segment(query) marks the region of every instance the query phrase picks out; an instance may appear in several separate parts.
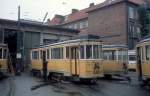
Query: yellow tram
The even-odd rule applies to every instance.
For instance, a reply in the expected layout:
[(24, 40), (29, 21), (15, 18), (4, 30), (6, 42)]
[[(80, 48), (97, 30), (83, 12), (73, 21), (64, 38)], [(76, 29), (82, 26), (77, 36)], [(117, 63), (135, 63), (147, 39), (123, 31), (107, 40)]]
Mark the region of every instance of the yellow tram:
[(146, 37), (138, 43), (136, 47), (137, 51), (137, 71), (139, 76), (139, 80), (142, 80), (144, 84), (150, 84), (150, 37), (148, 37), (150, 36)]
[[(42, 65), (42, 61), (41, 56), (42, 56), (46, 57), (46, 61), (48, 62), (47, 66), (48, 74), (51, 74), (52, 76), (58, 74), (63, 76), (64, 77), (73, 77), (73, 79), (80, 80), (94, 80), (99, 77), (103, 75), (102, 58), (102, 41), (101, 41), (99, 36), (89, 35), (85, 36), (83, 36), (75, 37), (69, 40), (66, 40), (51, 44), (44, 46), (40, 48), (32, 49), (31, 51), (31, 55), (32, 69), (41, 71), (43, 67)], [(43, 50), (47, 53), (44, 55), (46, 56), (42, 55), (41, 50)]]
[(103, 52), (103, 59), (104, 59), (102, 64), (103, 66), (104, 76), (110, 78), (111, 78), (112, 75), (120, 75), (125, 71), (127, 70), (127, 62), (128, 58), (127, 57), (128, 51), (127, 46), (123, 45), (103, 45), (103, 50), (102, 48)]
[(7, 55), (8, 51), (7, 53), (8, 49), (7, 51), (7, 45), (5, 44), (0, 44), (0, 72), (6, 73), (8, 70), (8, 62)]

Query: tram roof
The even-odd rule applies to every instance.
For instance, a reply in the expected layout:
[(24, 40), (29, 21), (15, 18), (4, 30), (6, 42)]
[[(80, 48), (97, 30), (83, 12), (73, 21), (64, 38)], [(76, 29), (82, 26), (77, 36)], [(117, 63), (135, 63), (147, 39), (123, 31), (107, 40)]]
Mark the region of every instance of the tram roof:
[(141, 43), (145, 42), (150, 41), (150, 35), (146, 36), (145, 37), (141, 39), (139, 43)]
[(106, 48), (128, 48), (127, 45), (104, 45), (101, 47)]
[(8, 44), (0, 43), (0, 47), (6, 47), (7, 45)]
[(89, 35), (83, 35), (77, 36), (67, 39), (54, 42), (46, 45), (42, 45), (42, 46), (36, 48), (41, 48), (50, 46), (62, 44), (69, 43), (74, 43), (84, 41), (95, 41), (102, 42), (102, 37), (95, 35), (87, 34)]

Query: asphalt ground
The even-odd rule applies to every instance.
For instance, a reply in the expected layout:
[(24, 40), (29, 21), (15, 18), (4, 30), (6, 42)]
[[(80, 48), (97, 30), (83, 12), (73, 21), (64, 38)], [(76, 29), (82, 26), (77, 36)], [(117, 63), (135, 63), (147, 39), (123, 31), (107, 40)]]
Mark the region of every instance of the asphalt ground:
[[(111, 79), (101, 78), (98, 80), (96, 84), (92, 84), (80, 82), (71, 82), (65, 81), (61, 83), (53, 82), (43, 82), (41, 78), (38, 78), (30, 76), (28, 73), (25, 73), (20, 76), (13, 76), (1, 81), (0, 82), (0, 96), (150, 96), (150, 91), (148, 88), (142, 87), (139, 86), (139, 81), (138, 83), (137, 77), (135, 72), (132, 72), (130, 73), (124, 77), (117, 77), (116, 76)], [(129, 76), (131, 77), (131, 81), (129, 83), (128, 79), (124, 78), (127, 76)]]

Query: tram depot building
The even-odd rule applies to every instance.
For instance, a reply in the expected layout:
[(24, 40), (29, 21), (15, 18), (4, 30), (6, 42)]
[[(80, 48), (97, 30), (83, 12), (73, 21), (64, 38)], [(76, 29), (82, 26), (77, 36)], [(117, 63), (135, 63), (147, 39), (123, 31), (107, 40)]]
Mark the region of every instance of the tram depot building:
[(76, 35), (80, 32), (79, 31), (72, 29), (60, 28), (56, 27), (52, 27), (48, 25), (39, 23), (37, 22), (26, 21), (24, 20), (20, 21), (20, 26), (18, 26), (18, 22), (16, 21), (10, 20), (0, 19), (0, 43), (4, 43), (8, 44), (9, 51), (10, 57), (11, 55), (11, 60), (13, 65), (16, 66), (16, 60), (17, 58), (21, 58), (21, 67), (29, 67), (30, 61), (30, 50), (33, 48), (38, 47), (41, 45), (53, 42), (57, 40), (62, 40)]

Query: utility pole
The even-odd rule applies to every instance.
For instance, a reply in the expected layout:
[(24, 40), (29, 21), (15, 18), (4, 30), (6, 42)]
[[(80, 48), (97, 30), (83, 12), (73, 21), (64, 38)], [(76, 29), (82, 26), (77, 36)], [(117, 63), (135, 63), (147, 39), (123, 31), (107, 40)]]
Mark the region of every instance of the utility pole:
[[(43, 45), (43, 32), (40, 32), (40, 45)], [(43, 25), (46, 18), (47, 18), (48, 13), (47, 11), (43, 19), (42, 24)]]

